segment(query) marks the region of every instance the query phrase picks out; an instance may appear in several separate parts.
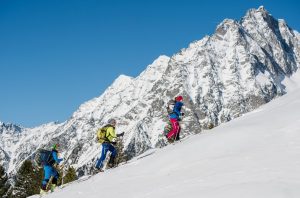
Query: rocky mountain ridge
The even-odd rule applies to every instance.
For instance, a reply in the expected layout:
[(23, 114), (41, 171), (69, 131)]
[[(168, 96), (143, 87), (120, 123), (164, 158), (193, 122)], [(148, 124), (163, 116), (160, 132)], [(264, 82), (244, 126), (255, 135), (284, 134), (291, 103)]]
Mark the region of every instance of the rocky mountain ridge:
[[(113, 117), (118, 120), (117, 132), (126, 132), (123, 141), (129, 157), (135, 156), (150, 148), (165, 145), (165, 140), (160, 137), (168, 115), (164, 107), (168, 100), (179, 94), (184, 96), (184, 106), (185, 117), (182, 123), (182, 137), (201, 132), (211, 124), (215, 126), (233, 119), (251, 111), (277, 97), (286, 93), (286, 88), (282, 81), (297, 72), (300, 65), (300, 34), (288, 26), (284, 20), (278, 20), (271, 16), (265, 8), (261, 6), (257, 9), (250, 9), (240, 21), (226, 19), (218, 25), (214, 34), (192, 43), (186, 48), (171, 57), (161, 56), (150, 65), (139, 76), (135, 78), (122, 75), (100, 96), (82, 104), (69, 120), (60, 124), (53, 123), (32, 129), (26, 129), (20, 128), (21, 134), (26, 131), (15, 146), (3, 146), (8, 144), (8, 140), (1, 136), (0, 143), (1, 150), (12, 150), (4, 155), (4, 164), (10, 172), (40, 147), (50, 147), (51, 143), (58, 142), (62, 147), (62, 153), (68, 164), (73, 164), (83, 175), (92, 166), (100, 151), (99, 145), (94, 141), (96, 129), (105, 124), (108, 119)], [(39, 144), (33, 143), (39, 140)]]

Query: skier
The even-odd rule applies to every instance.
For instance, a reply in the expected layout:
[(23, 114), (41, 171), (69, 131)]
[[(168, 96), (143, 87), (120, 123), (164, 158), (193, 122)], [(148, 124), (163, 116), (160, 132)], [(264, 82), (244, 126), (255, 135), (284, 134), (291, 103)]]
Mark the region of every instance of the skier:
[(117, 154), (117, 149), (113, 146), (116, 145), (116, 138), (124, 135), (124, 132), (121, 133), (116, 135), (115, 130), (116, 125), (117, 123), (115, 119), (109, 119), (106, 126), (103, 127), (97, 130), (97, 138), (99, 143), (102, 144), (102, 149), (100, 157), (96, 164), (95, 168), (99, 171), (101, 172), (105, 171), (103, 169), (104, 164), (103, 163), (106, 157), (108, 151), (112, 152), (111, 153), (109, 164), (112, 167), (116, 166), (115, 165), (115, 158)]
[[(52, 192), (56, 186), (58, 181), (59, 175), (57, 171), (54, 167), (57, 167), (59, 164), (63, 159), (58, 158), (58, 154), (59, 144), (55, 144), (52, 146), (52, 150), (48, 157), (43, 161), (44, 177), (41, 187), (41, 194), (42, 194), (46, 193), (49, 187), (47, 186), (51, 184), (50, 188)], [(51, 180), (52, 177), (52, 181), (49, 180)], [(49, 182), (50, 182), (52, 183), (50, 184)]]
[(180, 139), (179, 135), (180, 131), (181, 127), (180, 129), (179, 121), (182, 120), (179, 118), (185, 114), (183, 113), (181, 113), (181, 109), (184, 104), (182, 101), (183, 101), (183, 97), (182, 96), (178, 96), (176, 97), (175, 98), (175, 103), (173, 108), (171, 112), (170, 110), (169, 116), (169, 120), (170, 122), (172, 127), (171, 130), (167, 133), (166, 138), (167, 138), (169, 142), (177, 141)]

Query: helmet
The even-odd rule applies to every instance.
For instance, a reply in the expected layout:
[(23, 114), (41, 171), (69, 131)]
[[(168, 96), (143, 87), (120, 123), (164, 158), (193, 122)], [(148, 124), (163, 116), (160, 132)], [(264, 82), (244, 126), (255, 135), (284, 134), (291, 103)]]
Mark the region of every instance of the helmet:
[(182, 96), (178, 96), (174, 99), (177, 101), (182, 101), (183, 99), (183, 97)]
[(59, 148), (59, 144), (57, 143), (52, 145), (52, 149), (57, 150)]
[(112, 118), (110, 119), (109, 119), (107, 123), (114, 126), (115, 124), (116, 126), (116, 120)]

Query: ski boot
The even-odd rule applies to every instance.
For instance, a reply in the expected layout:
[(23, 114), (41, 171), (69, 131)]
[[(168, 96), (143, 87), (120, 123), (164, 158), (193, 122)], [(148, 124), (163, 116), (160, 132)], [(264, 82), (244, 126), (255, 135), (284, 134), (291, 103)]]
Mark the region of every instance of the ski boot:
[(111, 157), (108, 163), (109, 168), (114, 168), (116, 166), (115, 162), (115, 158)]
[(99, 168), (95, 167), (92, 169), (92, 173), (95, 174), (96, 174), (100, 172), (104, 172), (103, 168)]
[(56, 184), (51, 184), (50, 187), (50, 191), (53, 192), (54, 192), (55, 187), (56, 189)]

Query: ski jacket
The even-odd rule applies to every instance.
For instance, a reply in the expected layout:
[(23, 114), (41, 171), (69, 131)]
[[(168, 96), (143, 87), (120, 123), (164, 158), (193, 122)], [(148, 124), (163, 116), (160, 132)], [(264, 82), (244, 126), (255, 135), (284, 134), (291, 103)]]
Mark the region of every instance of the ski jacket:
[(57, 163), (55, 164), (59, 164), (63, 159), (58, 158), (58, 153), (57, 155), (58, 151), (54, 149), (52, 151), (53, 163), (50, 164), (52, 164)]
[(180, 114), (181, 116), (181, 109), (184, 104), (182, 102), (178, 101), (177, 100), (174, 106), (173, 111), (170, 115), (169, 113), (169, 118), (172, 119), (177, 119), (178, 121)]
[[(99, 143), (109, 143), (116, 142), (116, 138), (117, 138), (115, 131), (115, 127), (114, 127), (110, 125), (106, 125), (105, 127), (98, 129), (97, 134), (98, 140), (100, 139), (104, 140), (103, 141)], [(100, 137), (103, 135), (101, 134), (104, 129), (105, 131), (105, 137)]]
[(107, 128), (106, 135), (107, 138), (110, 143), (112, 142), (116, 142), (116, 138), (117, 138), (115, 131), (115, 128), (111, 126)]

